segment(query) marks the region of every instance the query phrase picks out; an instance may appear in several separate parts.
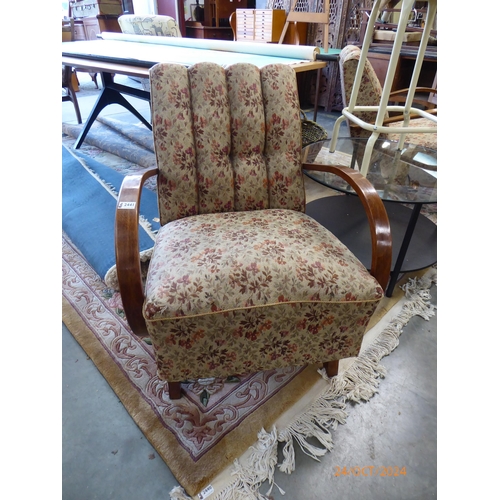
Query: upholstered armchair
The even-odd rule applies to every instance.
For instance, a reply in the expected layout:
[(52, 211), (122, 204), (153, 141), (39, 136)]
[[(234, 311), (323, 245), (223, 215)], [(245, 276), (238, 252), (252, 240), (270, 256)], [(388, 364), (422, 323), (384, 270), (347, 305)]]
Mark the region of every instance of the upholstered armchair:
[(131, 14), (119, 16), (118, 21), (122, 33), (140, 35), (157, 36), (178, 37), (182, 37), (180, 29), (175, 19), (169, 16), (163, 15), (148, 15), (142, 16)]
[[(168, 381), (170, 398), (180, 398), (182, 380), (226, 376), (323, 362), (329, 377), (337, 373), (339, 360), (357, 355), (368, 323), (384, 293), (389, 276), (392, 252), (390, 228), (385, 208), (369, 181), (351, 168), (302, 164), (300, 111), (295, 72), (288, 65), (275, 64), (260, 68), (243, 62), (225, 68), (213, 63), (199, 63), (188, 68), (163, 62), (150, 69), (153, 130), (157, 168), (125, 177), (117, 204), (115, 236), (117, 275), (126, 318), (135, 335), (149, 338), (154, 349), (159, 378)], [(366, 210), (371, 229), (372, 262), (370, 271), (331, 233), (306, 214), (303, 168), (329, 171), (341, 176), (354, 187)], [(160, 225), (144, 285), (138, 249), (138, 222), (141, 190), (146, 179), (156, 175)]]
[[(144, 15), (124, 14), (117, 19), (122, 33), (126, 34), (152, 36), (179, 37), (183, 37), (176, 20), (172, 17), (165, 15)], [(150, 91), (150, 81), (146, 78), (137, 78), (145, 91)]]
[[(355, 77), (359, 62), (361, 51), (359, 46), (347, 45), (342, 50), (339, 57), (340, 78), (343, 104), (344, 108), (349, 105), (351, 95)], [(365, 65), (356, 105), (361, 106), (378, 106), (382, 96), (382, 87), (374, 69), (367, 58)], [(405, 141), (412, 144), (437, 149), (437, 130), (436, 134), (430, 133), (410, 133), (405, 136)], [(437, 109), (434, 102), (416, 98), (412, 103), (417, 106), (432, 114), (437, 114)], [(372, 133), (353, 124), (348, 121), (351, 137), (369, 137)], [(391, 116), (387, 113), (383, 124), (392, 127), (402, 127), (403, 116)], [(400, 104), (405, 100), (407, 88), (393, 91), (388, 101)], [(436, 127), (436, 123), (426, 118), (417, 117), (411, 119), (411, 126)], [(362, 111), (355, 113), (359, 118), (369, 123), (375, 123), (376, 112), (368, 111)], [(436, 89), (417, 87), (416, 94), (421, 93), (426, 96), (432, 93), (438, 93)], [(390, 140), (399, 140), (399, 134), (380, 134), (380, 137), (386, 137)]]

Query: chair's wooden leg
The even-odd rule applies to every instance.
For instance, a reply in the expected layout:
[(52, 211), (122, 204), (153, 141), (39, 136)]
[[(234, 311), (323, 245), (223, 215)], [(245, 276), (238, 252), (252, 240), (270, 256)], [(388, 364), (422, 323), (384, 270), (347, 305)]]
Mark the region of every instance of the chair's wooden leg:
[(178, 399), (180, 399), (181, 395), (181, 382), (168, 382), (168, 384), (169, 396), (171, 400)]
[(325, 362), (324, 365), (323, 365), (325, 369), (328, 376), (328, 377), (332, 377), (337, 375), (338, 373), (339, 364), (339, 360), (333, 360), (335, 361)]

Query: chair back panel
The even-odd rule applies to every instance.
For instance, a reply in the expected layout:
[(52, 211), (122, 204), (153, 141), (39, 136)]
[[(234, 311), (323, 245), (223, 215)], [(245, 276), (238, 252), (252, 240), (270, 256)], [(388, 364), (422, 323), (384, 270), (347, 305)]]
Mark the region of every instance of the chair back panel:
[[(343, 102), (344, 108), (349, 105), (350, 100), (355, 77), (359, 62), (361, 50), (358, 46), (348, 45), (342, 49), (339, 57), (340, 75)], [(382, 87), (374, 69), (368, 59), (366, 61), (362, 79), (359, 90), (356, 105), (363, 106), (379, 106), (382, 95)], [(356, 115), (368, 123), (374, 123), (376, 118), (376, 112), (356, 112)], [(385, 117), (388, 118), (388, 113)]]
[(156, 36), (179, 37), (183, 37), (176, 20), (173, 17), (164, 15), (152, 15), (142, 16), (131, 14), (119, 16), (118, 21), (122, 33), (127, 34)]
[(225, 69), (214, 63), (200, 63), (187, 68), (177, 64), (161, 63), (150, 69), (152, 122), (157, 164), (159, 169), (158, 186), (160, 217), (162, 224), (184, 217), (197, 214), (278, 208), (305, 211), (305, 194), (301, 166), (301, 125), (295, 71), (286, 65), (270, 65), (261, 69), (246, 63), (235, 64)]

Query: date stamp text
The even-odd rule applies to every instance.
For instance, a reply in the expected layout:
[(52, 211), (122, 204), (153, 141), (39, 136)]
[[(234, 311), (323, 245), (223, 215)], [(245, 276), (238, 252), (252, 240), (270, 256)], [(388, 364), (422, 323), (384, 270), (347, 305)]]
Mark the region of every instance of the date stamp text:
[(345, 467), (336, 466), (335, 468), (334, 477), (348, 476), (361, 477), (390, 477), (407, 476), (406, 467), (390, 466), (365, 466), (361, 467), (357, 466), (351, 467)]

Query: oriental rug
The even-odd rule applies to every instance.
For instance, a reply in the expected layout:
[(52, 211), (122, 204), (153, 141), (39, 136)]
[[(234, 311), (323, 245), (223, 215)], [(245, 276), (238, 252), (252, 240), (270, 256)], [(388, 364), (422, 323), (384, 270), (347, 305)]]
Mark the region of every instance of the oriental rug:
[[(379, 361), (396, 347), (404, 326), (416, 314), (428, 320), (435, 312), (430, 302), (429, 287), (437, 281), (434, 268), (407, 278), (395, 292), (393, 297), (384, 299), (371, 322), (359, 357), (341, 361), (338, 376), (328, 381), (319, 366), (268, 371), (230, 380), (208, 379), (183, 384), (183, 398), (171, 402), (166, 384), (158, 379), (151, 346), (134, 336), (125, 320), (119, 292), (103, 280), (68, 235), (62, 232), (62, 313), (64, 323), (109, 383), (131, 416), (173, 473), (180, 485), (169, 493), (172, 499), (192, 498), (207, 487), (214, 500), (258, 499), (258, 488), (267, 480), (273, 485), (274, 468), (290, 473), (294, 470), (296, 450), (317, 458), (331, 450), (335, 427), (346, 422), (348, 401), (367, 401), (374, 395), (385, 372)], [(151, 165), (137, 165), (133, 159), (124, 159), (94, 145), (86, 144), (81, 150), (123, 174)], [(128, 146), (126, 150), (144, 158), (149, 156), (143, 152), (136, 154), (135, 148)], [(278, 458), (278, 443), (283, 443), (282, 456)]]

